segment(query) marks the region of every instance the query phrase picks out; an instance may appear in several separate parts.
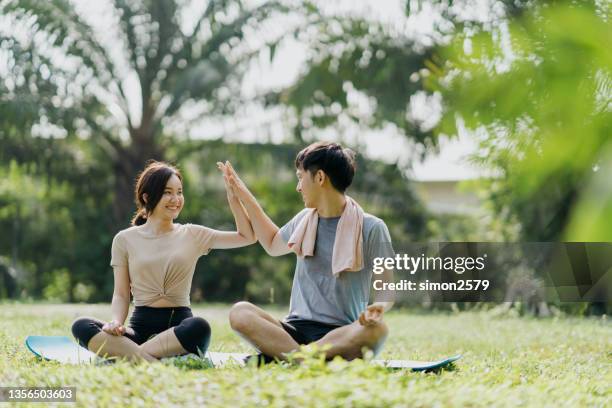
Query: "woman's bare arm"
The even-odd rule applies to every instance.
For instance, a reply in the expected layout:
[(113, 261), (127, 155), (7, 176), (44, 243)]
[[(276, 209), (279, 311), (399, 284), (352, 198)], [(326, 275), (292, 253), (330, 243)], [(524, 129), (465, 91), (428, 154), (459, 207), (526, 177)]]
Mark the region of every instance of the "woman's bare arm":
[(236, 231), (231, 232), (221, 231), (215, 231), (215, 235), (212, 248), (223, 249), (241, 247), (253, 244), (257, 241), (251, 222), (244, 207), (229, 184), (228, 173), (225, 163), (217, 163), (218, 167), (223, 173), (228, 202), (234, 218), (236, 226)]

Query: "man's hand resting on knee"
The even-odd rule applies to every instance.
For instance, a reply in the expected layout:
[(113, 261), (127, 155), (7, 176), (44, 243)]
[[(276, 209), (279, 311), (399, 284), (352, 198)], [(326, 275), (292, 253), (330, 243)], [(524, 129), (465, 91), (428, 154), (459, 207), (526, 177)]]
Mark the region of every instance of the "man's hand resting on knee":
[(384, 307), (379, 304), (373, 304), (368, 306), (366, 310), (360, 314), (359, 319), (359, 323), (364, 326), (372, 326), (382, 322), (384, 311)]
[(360, 314), (359, 319), (359, 323), (363, 326), (372, 326), (382, 322), (384, 312), (388, 310), (393, 306), (393, 302), (383, 302), (379, 301), (367, 306), (366, 310)]

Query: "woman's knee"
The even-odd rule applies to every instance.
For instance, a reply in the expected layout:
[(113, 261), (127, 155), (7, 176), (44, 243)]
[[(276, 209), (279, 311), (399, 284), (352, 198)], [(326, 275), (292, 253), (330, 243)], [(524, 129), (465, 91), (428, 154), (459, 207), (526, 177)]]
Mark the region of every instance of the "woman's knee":
[(186, 319), (174, 328), (175, 335), (184, 349), (192, 353), (198, 354), (199, 353), (204, 353), (207, 349), (210, 342), (211, 334), (211, 328), (208, 322), (204, 319), (200, 317), (193, 317)]
[(200, 317), (194, 317), (190, 319), (190, 329), (196, 337), (203, 338), (209, 338), (211, 335), (211, 328), (209, 323), (204, 319)]
[(71, 330), (74, 337), (78, 341), (80, 345), (86, 348), (91, 338), (100, 332), (102, 327), (103, 323), (95, 319), (88, 317), (81, 317), (76, 319), (72, 324)]

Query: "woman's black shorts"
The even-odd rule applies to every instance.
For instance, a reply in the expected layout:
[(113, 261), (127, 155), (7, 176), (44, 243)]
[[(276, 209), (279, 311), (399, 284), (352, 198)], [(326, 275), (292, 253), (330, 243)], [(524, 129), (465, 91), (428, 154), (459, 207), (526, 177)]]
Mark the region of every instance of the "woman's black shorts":
[[(192, 353), (205, 353), (209, 345), (211, 334), (210, 326), (204, 318), (194, 317), (189, 307), (167, 307), (161, 308), (142, 306), (136, 306), (129, 321), (129, 326), (134, 330), (134, 335), (125, 333), (125, 336), (140, 345), (144, 343), (156, 335), (170, 328), (174, 328), (174, 333), (184, 349)], [(72, 332), (74, 336), (83, 347), (87, 347), (90, 339), (102, 330), (104, 322), (94, 318), (86, 317), (76, 319), (72, 326)]]

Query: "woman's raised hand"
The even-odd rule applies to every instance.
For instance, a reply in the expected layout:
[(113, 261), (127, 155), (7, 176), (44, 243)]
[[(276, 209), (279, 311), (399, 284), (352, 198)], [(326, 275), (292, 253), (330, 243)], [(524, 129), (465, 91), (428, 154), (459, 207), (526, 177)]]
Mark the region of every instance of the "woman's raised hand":
[(229, 178), (229, 171), (228, 166), (229, 162), (227, 160), (225, 163), (219, 162), (217, 162), (217, 166), (220, 171), (221, 171), (223, 175), (225, 188), (229, 199), (237, 198), (236, 197), (236, 195), (232, 185), (231, 184)]

